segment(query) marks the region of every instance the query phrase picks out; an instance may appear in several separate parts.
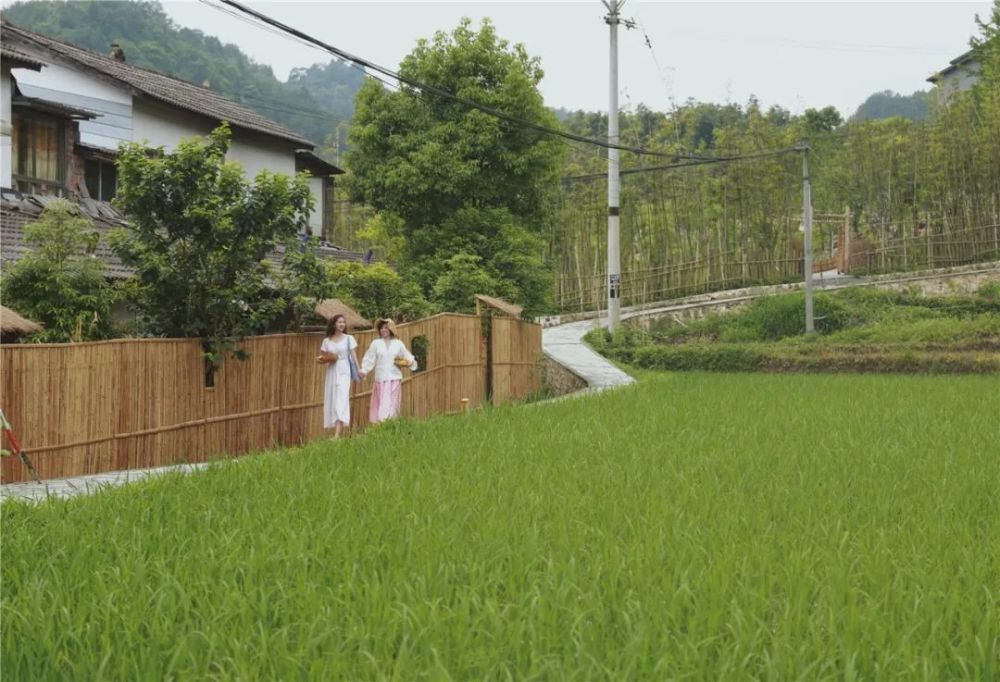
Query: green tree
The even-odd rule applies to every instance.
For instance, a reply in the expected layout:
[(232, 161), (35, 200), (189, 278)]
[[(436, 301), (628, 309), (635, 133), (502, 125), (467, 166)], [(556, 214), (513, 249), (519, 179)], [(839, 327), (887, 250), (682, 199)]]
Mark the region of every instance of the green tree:
[(446, 310), (462, 313), (472, 313), (475, 309), (475, 294), (482, 294), (502, 296), (506, 294), (503, 283), (490, 275), (480, 264), (481, 259), (476, 254), (460, 253), (446, 261), (447, 271), (438, 278), (433, 289), (433, 296), (436, 303)]
[(830, 132), (839, 126), (843, 123), (843, 119), (838, 110), (832, 106), (828, 106), (821, 109), (808, 108), (804, 113), (804, 122), (807, 131), (812, 134)]
[[(264, 330), (271, 321), (286, 311), (289, 301), (270, 286), (273, 268), (266, 259), (283, 243), (293, 250), (295, 237), (306, 225), (313, 204), (306, 175), (291, 177), (262, 170), (251, 183), (239, 164), (224, 159), (230, 144), (230, 130), (224, 123), (207, 137), (185, 140), (170, 154), (134, 143), (120, 149), (118, 194), (115, 200), (131, 222), (113, 236), (112, 246), (121, 259), (136, 270), (135, 304), (150, 334), (178, 337), (201, 337), (210, 363), (216, 365), (224, 351), (234, 352), (238, 339)], [(289, 267), (312, 268), (311, 264), (286, 258)]]
[(114, 299), (112, 287), (105, 280), (103, 263), (84, 252), (93, 250), (98, 236), (90, 220), (82, 216), (73, 204), (64, 200), (56, 200), (49, 204), (38, 220), (25, 226), (24, 239), (32, 248), (3, 274), (3, 298), (6, 304), (45, 326), (43, 331), (33, 335), (33, 340), (45, 342), (76, 342), (108, 338), (113, 335), (111, 309)]
[(429, 315), (433, 309), (414, 282), (405, 282), (401, 275), (384, 264), (378, 263), (366, 266), (356, 262), (341, 261), (334, 263), (324, 263), (326, 296), (340, 298), (366, 318), (372, 320), (386, 316), (399, 320), (413, 320)]
[[(347, 164), (352, 174), (351, 194), (381, 212), (397, 216), (405, 243), (401, 271), (415, 279), (428, 294), (447, 269), (446, 262), (460, 252), (475, 256), (491, 278), (503, 279), (528, 310), (544, 308), (547, 292), (523, 281), (525, 269), (512, 267), (505, 255), (515, 248), (530, 250), (526, 255), (543, 271), (543, 241), (530, 238), (541, 233), (561, 163), (561, 143), (537, 131), (499, 119), (449, 99), (405, 87), (394, 93), (371, 81), (359, 90)], [(403, 75), (526, 120), (552, 127), (559, 125), (553, 113), (545, 107), (537, 87), (542, 75), (537, 58), (530, 58), (522, 45), (512, 46), (498, 38), (491, 23), (485, 20), (477, 32), (466, 18), (450, 35), (439, 31), (432, 41), (421, 40), (399, 67)], [(388, 214), (384, 224), (396, 225)]]

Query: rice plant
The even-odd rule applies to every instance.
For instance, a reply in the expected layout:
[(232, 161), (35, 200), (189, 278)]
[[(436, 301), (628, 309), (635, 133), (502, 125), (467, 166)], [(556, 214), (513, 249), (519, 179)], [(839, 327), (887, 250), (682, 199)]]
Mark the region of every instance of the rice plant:
[(199, 473), (151, 480), (87, 497), (2, 505), (2, 648), (3, 680), (290, 679), (519, 679), (991, 680), (1000, 677), (1000, 384), (995, 376), (732, 375), (687, 373), (646, 377), (638, 385), (598, 397), (480, 412), (421, 423), (396, 422), (362, 436), (223, 463)]

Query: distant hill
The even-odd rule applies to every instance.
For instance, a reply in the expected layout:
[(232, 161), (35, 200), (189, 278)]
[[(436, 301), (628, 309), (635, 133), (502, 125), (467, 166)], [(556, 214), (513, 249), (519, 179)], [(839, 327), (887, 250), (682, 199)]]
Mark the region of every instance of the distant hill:
[(916, 91), (909, 95), (903, 95), (887, 90), (869, 96), (858, 108), (851, 118), (852, 121), (859, 121), (888, 118), (897, 116), (916, 121), (923, 121), (928, 117), (929, 107), (932, 96), (932, 91)]
[(231, 99), (236, 100), (314, 141), (320, 147), (341, 121), (351, 121), (354, 97), (365, 76), (346, 63), (336, 60), (294, 70), (287, 83), (280, 81), (269, 67), (255, 62), (233, 44), (225, 44), (201, 31), (179, 27), (164, 12), (158, 1), (137, 1), (77, 0), (72, 2), (30, 1), (12, 5), (3, 11), (6, 18), (16, 25), (105, 54), (114, 40), (120, 43), (129, 62), (207, 87)]

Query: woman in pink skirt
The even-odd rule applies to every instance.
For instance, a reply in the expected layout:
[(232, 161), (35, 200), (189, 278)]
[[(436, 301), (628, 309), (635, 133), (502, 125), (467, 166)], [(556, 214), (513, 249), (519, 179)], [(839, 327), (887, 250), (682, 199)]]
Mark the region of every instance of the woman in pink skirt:
[(406, 348), (402, 341), (396, 338), (394, 322), (390, 319), (383, 319), (378, 321), (376, 328), (379, 338), (372, 342), (362, 359), (362, 370), (366, 373), (375, 372), (373, 389), (370, 406), (369, 421), (373, 424), (394, 418), (399, 414), (401, 402), (401, 383), (403, 376), (397, 361), (406, 365), (414, 372), (417, 368), (416, 359)]

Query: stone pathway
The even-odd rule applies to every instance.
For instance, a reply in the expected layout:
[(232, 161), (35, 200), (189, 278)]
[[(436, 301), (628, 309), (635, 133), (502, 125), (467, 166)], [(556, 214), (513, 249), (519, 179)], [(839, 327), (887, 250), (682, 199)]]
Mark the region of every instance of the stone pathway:
[[(543, 353), (584, 380), (588, 386), (581, 392), (594, 392), (634, 383), (634, 378), (619, 369), (609, 361), (595, 352), (583, 342), (583, 337), (596, 326), (595, 320), (584, 320), (543, 329), (542, 336)], [(606, 320), (601, 320), (601, 326), (607, 326)]]
[(41, 483), (33, 482), (13, 483), (0, 486), (0, 502), (15, 499), (34, 501), (40, 501), (50, 497), (62, 498), (95, 492), (106, 486), (116, 486), (150, 477), (172, 472), (190, 472), (206, 467), (209, 463), (197, 463), (146, 469), (113, 472), (68, 478), (43, 480)]

